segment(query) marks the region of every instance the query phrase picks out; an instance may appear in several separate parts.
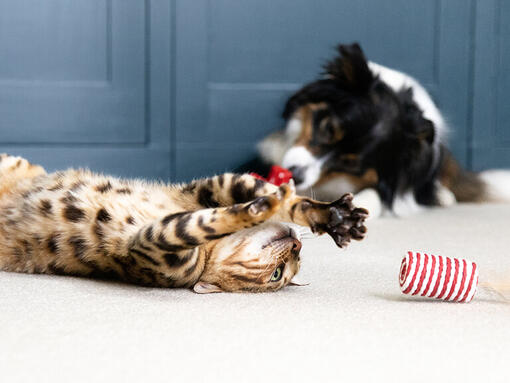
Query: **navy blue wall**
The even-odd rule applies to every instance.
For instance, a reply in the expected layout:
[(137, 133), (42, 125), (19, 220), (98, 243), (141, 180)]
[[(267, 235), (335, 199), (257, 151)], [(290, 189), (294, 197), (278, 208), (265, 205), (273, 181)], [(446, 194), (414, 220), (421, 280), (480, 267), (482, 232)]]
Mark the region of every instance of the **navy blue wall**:
[(339, 42), (359, 41), (371, 60), (408, 72), (420, 80), (431, 92), (453, 128), (450, 140), (454, 153), (464, 165), (475, 169), (510, 165), (510, 113), (505, 96), (510, 90), (510, 4), (501, 0), (390, 0), (317, 0), (74, 0), (0, 0), (0, 151), (23, 155), (52, 169), (78, 165), (119, 175), (180, 180), (230, 170), (253, 156), (255, 142), (269, 132), (281, 126), (280, 112), (286, 97), (316, 75), (322, 63), (333, 54), (333, 47)]

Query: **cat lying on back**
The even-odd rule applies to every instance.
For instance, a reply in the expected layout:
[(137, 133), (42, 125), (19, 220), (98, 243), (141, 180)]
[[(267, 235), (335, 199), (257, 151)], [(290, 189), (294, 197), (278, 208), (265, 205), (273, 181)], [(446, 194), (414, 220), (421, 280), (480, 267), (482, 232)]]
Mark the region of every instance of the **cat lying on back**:
[(299, 269), (301, 244), (294, 230), (280, 222), (290, 222), (309, 227), (318, 234), (328, 233), (341, 248), (351, 239), (362, 240), (366, 231), (363, 223), (368, 214), (367, 210), (351, 206), (352, 195), (346, 195), (332, 203), (324, 203), (296, 196), (291, 185), (275, 186), (248, 175), (225, 174), (183, 185), (169, 185), (108, 177), (85, 170), (71, 170), (47, 175), (42, 167), (31, 164), (24, 159), (3, 154), (0, 158), (0, 269), (15, 272), (63, 274), (117, 279), (145, 286), (174, 287), (192, 287), (199, 293), (225, 291), (264, 291), (277, 290), (288, 284)]

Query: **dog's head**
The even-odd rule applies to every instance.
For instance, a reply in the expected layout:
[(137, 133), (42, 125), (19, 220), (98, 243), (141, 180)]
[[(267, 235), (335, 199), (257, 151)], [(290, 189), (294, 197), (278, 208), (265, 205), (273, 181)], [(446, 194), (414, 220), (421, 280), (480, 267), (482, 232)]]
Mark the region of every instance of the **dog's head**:
[(339, 56), (325, 65), (324, 77), (303, 87), (288, 100), (283, 115), (287, 122), (285, 133), (286, 148), (281, 164), (292, 171), (297, 189), (302, 191), (340, 173), (349, 176), (360, 189), (370, 186), (378, 188), (383, 199), (390, 205), (396, 193), (401, 189), (413, 187), (429, 173), (435, 132), (433, 124), (425, 118), (413, 100), (412, 90), (406, 88), (397, 93), (372, 73), (359, 44), (338, 46)]

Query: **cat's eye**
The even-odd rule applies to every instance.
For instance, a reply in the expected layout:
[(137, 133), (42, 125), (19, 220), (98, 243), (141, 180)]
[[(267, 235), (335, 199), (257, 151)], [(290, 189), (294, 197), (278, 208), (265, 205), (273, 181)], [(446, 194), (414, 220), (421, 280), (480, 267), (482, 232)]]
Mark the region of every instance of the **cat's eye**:
[(283, 274), (284, 265), (281, 265), (277, 267), (273, 273), (270, 280), (271, 282), (275, 282), (279, 281), (282, 278)]

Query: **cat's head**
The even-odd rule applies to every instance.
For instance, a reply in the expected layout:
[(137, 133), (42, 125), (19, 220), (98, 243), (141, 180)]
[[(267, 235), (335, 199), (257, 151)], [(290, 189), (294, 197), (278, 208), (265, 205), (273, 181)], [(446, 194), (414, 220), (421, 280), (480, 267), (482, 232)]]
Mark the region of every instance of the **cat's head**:
[(196, 293), (203, 293), (227, 291), (243, 291), (254, 292), (275, 291), (289, 284), (300, 268), (300, 256), (301, 244), (298, 232), (288, 225), (278, 223), (266, 223), (258, 226), (240, 231), (226, 237), (213, 241), (205, 246), (207, 258), (203, 274), (193, 288)]

